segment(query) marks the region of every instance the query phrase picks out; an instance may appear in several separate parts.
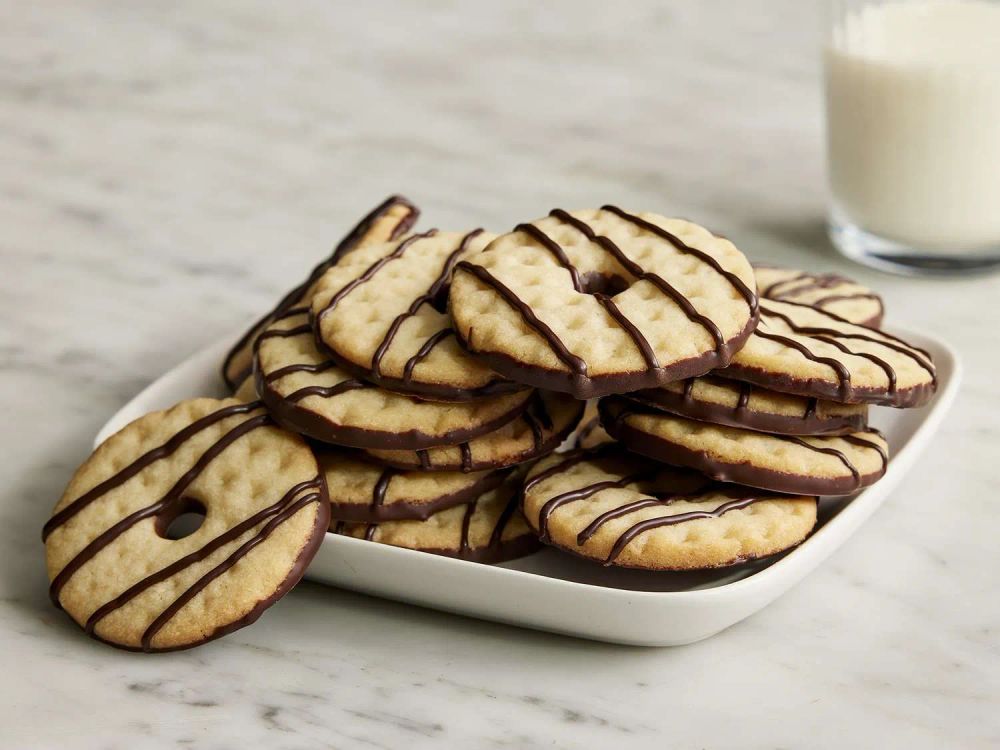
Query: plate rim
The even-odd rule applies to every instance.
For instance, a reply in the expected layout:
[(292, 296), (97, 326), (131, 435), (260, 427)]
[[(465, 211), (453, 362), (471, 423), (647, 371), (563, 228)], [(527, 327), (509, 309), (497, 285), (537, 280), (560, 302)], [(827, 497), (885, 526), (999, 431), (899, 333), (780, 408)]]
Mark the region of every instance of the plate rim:
[[(928, 410), (913, 435), (927, 433), (926, 438), (915, 442), (913, 437), (900, 453), (894, 454), (888, 470), (893, 471), (893, 462), (906, 464), (896, 469), (892, 480), (880, 492), (879, 487), (883, 480), (861, 491), (851, 502), (820, 528), (812, 533), (799, 545), (765, 568), (739, 579), (703, 588), (673, 591), (656, 591), (622, 588), (578, 581), (495, 565), (486, 565), (383, 544), (376, 545), (379, 554), (400, 555), (402, 561), (419, 559), (424, 564), (449, 568), (456, 564), (466, 566), (465, 570), (494, 571), (487, 574), (511, 580), (530, 580), (539, 585), (553, 586), (601, 597), (681, 602), (737, 595), (752, 596), (758, 588), (774, 585), (774, 580), (796, 572), (794, 566), (803, 550), (816, 548), (809, 546), (819, 540), (830, 548), (814, 553), (820, 555), (798, 580), (807, 575), (830, 555), (874, 513), (910, 469), (912, 463), (927, 446), (948, 413), (957, 395), (963, 376), (963, 365), (960, 355), (949, 343), (932, 333), (915, 331), (904, 326), (889, 325), (886, 330), (925, 347), (929, 344), (943, 352), (949, 362), (950, 371), (943, 388), (939, 388), (931, 403), (921, 408)], [(118, 409), (98, 430), (93, 442), (95, 447), (130, 422), (122, 421), (122, 416), (140, 402), (155, 397), (155, 393), (183, 372), (196, 367), (204, 359), (216, 360), (209, 353), (222, 354), (245, 329), (242, 325), (235, 334), (223, 337), (196, 350), (147, 385)], [(360, 545), (374, 552), (370, 542), (327, 532), (320, 547), (335, 543), (348, 549)], [(855, 527), (829, 542), (823, 541), (840, 528), (856, 520)], [(870, 494), (875, 496), (867, 503), (857, 502)], [(306, 579), (317, 581), (306, 570)]]

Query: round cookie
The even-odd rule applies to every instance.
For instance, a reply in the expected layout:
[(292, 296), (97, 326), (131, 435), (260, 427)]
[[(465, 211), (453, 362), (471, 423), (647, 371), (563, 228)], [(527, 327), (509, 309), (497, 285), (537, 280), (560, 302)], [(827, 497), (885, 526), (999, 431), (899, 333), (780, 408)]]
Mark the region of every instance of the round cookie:
[(757, 489), (715, 482), (697, 473), (668, 466), (655, 465), (610, 443), (599, 448), (551, 456), (534, 466), (525, 483), (522, 505), (525, 517), (544, 542), (574, 554), (610, 566), (658, 570), (698, 570), (733, 565), (784, 551), (804, 540), (816, 523), (817, 498), (772, 494)]
[(847, 278), (831, 273), (813, 273), (765, 265), (754, 264), (754, 270), (761, 298), (804, 303), (834, 314), (859, 325), (877, 327), (881, 325), (884, 314), (884, 305), (882, 299), (870, 289)]
[(405, 471), (364, 461), (344, 450), (330, 447), (316, 447), (315, 452), (329, 490), (332, 519), (356, 522), (377, 522), (393, 520), (423, 520), (440, 511), (472, 501), (487, 491), (499, 486), (510, 472), (502, 470), (469, 473)]
[(254, 344), (258, 335), (274, 320), (287, 311), (308, 303), (312, 295), (315, 283), (325, 271), (349, 253), (366, 245), (394, 240), (409, 231), (419, 218), (419, 210), (403, 196), (394, 195), (385, 200), (362, 219), (340, 242), (329, 257), (313, 269), (306, 280), (287, 293), (274, 308), (253, 324), (226, 355), (221, 370), (224, 381), (231, 391), (235, 392), (243, 381), (251, 375)]
[(441, 401), (467, 401), (489, 395), (524, 390), (524, 386), (501, 377), (460, 347), (445, 308), (452, 271), (456, 263), (480, 252), (494, 236), (479, 229), (467, 233), (431, 231), (396, 242), (380, 244), (358, 250), (328, 270), (316, 284), (312, 304), (314, 327), (336, 361), (349, 373), (392, 390)]
[(577, 425), (583, 410), (583, 403), (565, 394), (536, 390), (525, 410), (516, 418), (492, 432), (452, 446), (443, 446), (415, 451), (370, 450), (366, 451), (380, 462), (395, 467), (428, 471), (458, 471), (467, 472), (506, 467), (532, 460), (554, 451)]
[(371, 383), (351, 377), (317, 347), (306, 311), (280, 317), (258, 337), (254, 371), (258, 393), (277, 421), (288, 428), (320, 441), (357, 448), (404, 450), (414, 450), (461, 442), (495, 430), (518, 416), (525, 408), (532, 395), (531, 390), (483, 398), (472, 402), (444, 403), (420, 400), (383, 389)]
[(610, 205), (600, 209), (569, 213), (558, 209), (493, 241), (485, 251), (455, 266), (449, 301), (459, 341), (502, 375), (537, 387), (566, 392), (580, 399), (652, 387), (726, 366), (754, 328), (758, 315), (754, 276), (748, 261), (732, 243), (695, 224), (654, 214), (632, 214)]
[(438, 512), (424, 521), (392, 521), (376, 524), (353, 524), (345, 522), (333, 522), (330, 530), (336, 533), (394, 546), (482, 563), (496, 563), (525, 556), (538, 550), (541, 546), (536, 535), (528, 526), (518, 507), (519, 482), (510, 481), (486, 493), (469, 504)]
[(658, 389), (648, 389), (627, 394), (629, 399), (653, 408), (701, 421), (772, 433), (795, 435), (825, 435), (848, 434), (865, 429), (867, 425), (867, 406), (862, 404), (843, 404), (831, 401), (795, 396), (772, 391), (748, 383), (720, 378), (709, 375), (669, 384)]
[[(52, 600), (95, 638), (129, 650), (160, 651), (188, 648), (226, 634), (251, 623), (298, 582), (322, 540), (329, 521), (329, 503), (325, 483), (309, 446), (299, 437), (276, 427), (259, 402), (200, 398), (139, 418), (102, 443), (75, 473), (43, 531)], [(180, 516), (192, 513), (204, 516), (201, 525), (189, 535), (171, 539), (171, 524)]]
[(600, 407), (604, 428), (629, 450), (672, 465), (693, 468), (719, 481), (736, 482), (777, 492), (823, 495), (845, 495), (874, 483), (884, 475), (888, 462), (888, 444), (882, 435), (873, 429), (842, 436), (805, 437), (770, 434), (701, 422), (660, 412), (649, 411), (625, 399), (612, 397), (601, 401)]
[(920, 406), (935, 393), (937, 382), (933, 363), (928, 352), (877, 329), (856, 325), (833, 314), (805, 304), (764, 300), (760, 304), (761, 322), (742, 350), (736, 354), (729, 366), (714, 374), (749, 382), (776, 391), (849, 403), (865, 403), (899, 407)]

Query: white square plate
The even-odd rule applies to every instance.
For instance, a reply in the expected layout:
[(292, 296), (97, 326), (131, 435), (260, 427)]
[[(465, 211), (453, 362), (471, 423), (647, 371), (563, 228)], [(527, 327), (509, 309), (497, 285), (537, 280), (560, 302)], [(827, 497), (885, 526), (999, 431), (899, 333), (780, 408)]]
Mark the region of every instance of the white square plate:
[[(959, 356), (940, 339), (894, 328), (894, 333), (931, 352), (937, 367), (940, 389), (930, 405), (917, 410), (872, 409), (873, 423), (887, 434), (893, 456), (883, 480), (850, 498), (824, 498), (816, 530), (803, 544), (786, 554), (752, 564), (706, 573), (661, 573), (605, 568), (549, 549), (503, 565), (490, 566), (426, 554), (328, 533), (306, 576), (312, 580), (373, 595), (500, 622), (610, 642), (654, 646), (681, 645), (709, 637), (764, 607), (799, 581), (846, 540), (891, 493), (931, 439), (956, 395), (960, 379)], [(111, 418), (95, 438), (99, 442), (142, 414), (171, 405), (185, 398), (223, 393), (217, 369), (230, 344), (228, 339), (199, 351), (151, 384)]]

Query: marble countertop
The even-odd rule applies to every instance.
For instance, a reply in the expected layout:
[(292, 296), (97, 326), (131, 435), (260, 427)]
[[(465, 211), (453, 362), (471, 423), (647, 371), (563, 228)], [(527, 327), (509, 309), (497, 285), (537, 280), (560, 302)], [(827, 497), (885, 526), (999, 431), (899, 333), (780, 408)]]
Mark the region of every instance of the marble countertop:
[[(825, 243), (818, 47), (823, 4), (801, 0), (512, 3), (392, 2), (286, 4), (219, 0), (158, 3), (50, 2), (10, 4), (0, 14), (0, 352), (4, 419), (0, 550), (0, 746), (7, 748), (270, 747), (706, 747), (995, 747), (1000, 741), (1000, 637), (997, 371), (999, 277), (933, 282), (884, 276), (843, 262)], [(608, 201), (693, 218), (732, 238), (752, 257), (851, 273), (885, 292), (891, 320), (946, 337), (965, 358), (966, 379), (958, 401), (926, 456), (880, 511), (827, 563), (769, 608), (710, 640), (684, 648), (653, 650), (596, 644), (456, 617), (304, 583), (254, 626), (202, 649), (154, 658), (122, 653), (87, 639), (47, 602), (40, 527), (98, 427), (142, 386), (182, 358), (260, 311), (317, 259), (361, 213), (390, 192), (402, 192), (423, 206), (427, 226), (505, 228), (558, 206), (581, 207)]]

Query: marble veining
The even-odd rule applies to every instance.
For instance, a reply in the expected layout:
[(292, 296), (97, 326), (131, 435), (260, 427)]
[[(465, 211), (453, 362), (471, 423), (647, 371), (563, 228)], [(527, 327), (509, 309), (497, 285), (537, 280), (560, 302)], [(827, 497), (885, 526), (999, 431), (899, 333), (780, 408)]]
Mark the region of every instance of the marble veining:
[[(288, 4), (216, 0), (153, 4), (54, 0), (8, 4), (0, 14), (0, 384), (4, 408), (0, 555), (0, 745), (5, 748), (300, 747), (707, 747), (994, 747), (1000, 744), (1000, 599), (996, 595), (998, 504), (997, 304), (1000, 277), (934, 283), (890, 277), (849, 265), (831, 252), (823, 237), (824, 188), (817, 47), (824, 3), (791, 0), (532, 3), (373, 2)], [(506, 228), (561, 205), (572, 209), (607, 202), (691, 217), (732, 238), (752, 257), (849, 273), (884, 292), (890, 319), (950, 340), (967, 362), (966, 384), (932, 448), (883, 508), (825, 565), (763, 612), (708, 641), (681, 649), (647, 650), (591, 643), (460, 618), (304, 583), (252, 627), (200, 650), (151, 658), (118, 652), (90, 641), (48, 604), (39, 528), (105, 418), (167, 367), (265, 308), (375, 202), (398, 190), (425, 208), (425, 226)]]

